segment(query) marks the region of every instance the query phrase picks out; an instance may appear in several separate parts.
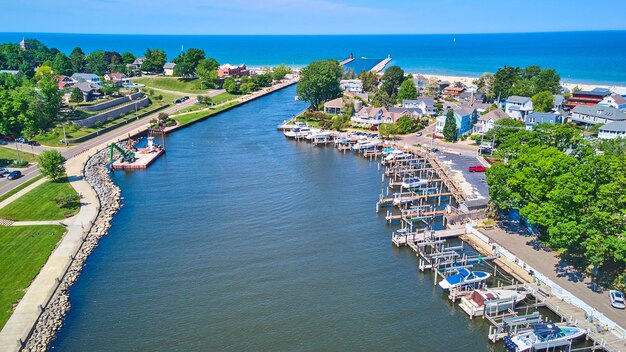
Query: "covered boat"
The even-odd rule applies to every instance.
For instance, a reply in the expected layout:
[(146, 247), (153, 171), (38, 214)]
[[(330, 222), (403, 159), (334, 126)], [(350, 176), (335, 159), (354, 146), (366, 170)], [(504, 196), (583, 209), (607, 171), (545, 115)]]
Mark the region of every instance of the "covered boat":
[(481, 316), (487, 313), (489, 314), (501, 312), (514, 308), (515, 304), (523, 300), (527, 297), (527, 291), (508, 290), (500, 289), (502, 290), (483, 288), (472, 291), (470, 295), (461, 298), (460, 308), (461, 308), (472, 317), (477, 316)]
[(457, 288), (466, 287), (472, 285), (477, 285), (482, 282), (486, 281), (491, 275), (489, 273), (481, 271), (473, 271), (465, 268), (461, 268), (463, 269), (458, 270), (457, 274), (446, 277), (445, 279), (439, 282), (439, 286), (444, 290), (448, 290), (452, 288)]
[(518, 352), (531, 351), (556, 348), (563, 346), (568, 346), (572, 340), (576, 339), (586, 334), (585, 330), (577, 327), (563, 326), (559, 326), (553, 323), (531, 324), (532, 330), (517, 335), (512, 338), (506, 337), (504, 339), (505, 348), (507, 352)]
[(416, 178), (407, 178), (402, 180), (401, 187), (406, 188), (415, 188), (423, 186), (427, 184), (428, 184), (428, 180), (424, 179)]

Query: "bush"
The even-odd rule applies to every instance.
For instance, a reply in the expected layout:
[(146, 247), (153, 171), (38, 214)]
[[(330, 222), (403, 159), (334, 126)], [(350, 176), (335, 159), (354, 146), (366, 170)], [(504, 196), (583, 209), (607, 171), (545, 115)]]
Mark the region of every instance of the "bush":
[(12, 162), (12, 166), (17, 167), (24, 167), (28, 166), (29, 163), (27, 161), (23, 160), (17, 161), (19, 160), (15, 160)]
[(95, 127), (100, 128), (102, 127), (103, 123), (102, 121), (96, 121), (94, 124)]
[(474, 141), (478, 141), (482, 139), (482, 136), (478, 134), (472, 134), (470, 137), (470, 139)]
[(110, 122), (114, 121), (114, 118), (113, 117), (109, 117), (108, 116), (107, 121)]

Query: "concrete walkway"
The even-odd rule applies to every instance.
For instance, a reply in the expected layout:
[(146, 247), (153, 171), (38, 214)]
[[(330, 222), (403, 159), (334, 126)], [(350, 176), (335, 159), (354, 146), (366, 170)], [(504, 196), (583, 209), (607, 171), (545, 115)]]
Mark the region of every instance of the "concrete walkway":
[[(0, 333), (0, 351), (20, 351), (20, 341), (25, 341), (28, 337), (42, 311), (40, 307), (45, 307), (54, 293), (59, 284), (58, 280), (64, 275), (74, 256), (82, 245), (84, 232), (89, 230), (92, 222), (98, 214), (99, 202), (96, 193), (82, 177), (83, 164), (88, 160), (89, 156), (97, 152), (95, 148), (89, 151), (69, 160), (66, 164), (67, 173), (75, 190), (83, 196), (82, 200), (83, 204), (78, 214), (72, 218), (67, 219), (67, 231), (56, 248), (53, 252), (44, 266), (29, 287), (8, 321)], [(22, 225), (31, 224), (40, 225), (47, 222), (21, 222)], [(60, 224), (60, 221), (50, 222)]]
[(41, 178), (43, 179), (38, 180), (30, 185), (21, 190), (17, 192), (0, 203), (0, 209), (1, 209), (30, 191), (40, 185), (47, 181), (49, 179), (46, 177)]
[(60, 220), (52, 220), (50, 221), (22, 221), (14, 222), (10, 225), (13, 226), (28, 226), (47, 225), (58, 225), (65, 226), (64, 222)]
[(512, 224), (507, 223), (492, 229), (483, 229), (482, 232), (500, 245), (504, 247), (557, 284), (623, 327), (626, 326), (626, 311), (612, 308), (608, 298), (608, 292), (601, 289), (587, 277), (573, 268), (551, 251), (540, 246), (533, 236), (524, 229)]

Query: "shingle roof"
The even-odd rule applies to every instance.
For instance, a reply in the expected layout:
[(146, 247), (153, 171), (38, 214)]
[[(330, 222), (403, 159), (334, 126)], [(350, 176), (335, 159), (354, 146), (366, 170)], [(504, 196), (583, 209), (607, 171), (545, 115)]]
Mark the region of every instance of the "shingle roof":
[(176, 65), (175, 63), (169, 62), (164, 64), (163, 69), (174, 69)]
[(80, 81), (90, 80), (99, 77), (95, 74), (89, 73), (75, 73), (73, 74), (72, 74), (71, 78), (75, 80)]
[(507, 98), (506, 102), (509, 103), (511, 103), (524, 104), (531, 100), (530, 99), (529, 97), (517, 96), (511, 96)]
[(498, 108), (487, 113), (487, 114), (482, 115), (477, 119), (480, 120), (487, 121), (493, 119), (494, 121), (500, 119), (509, 117), (505, 112)]
[(618, 105), (626, 104), (626, 99), (620, 95), (618, 94), (612, 94), (611, 97)]
[(573, 113), (576, 113), (584, 115), (594, 116), (602, 118), (616, 121), (617, 120), (626, 120), (626, 114), (619, 110), (612, 107), (594, 105), (596, 106), (590, 106), (578, 105), (573, 109)]
[(626, 121), (614, 121), (601, 126), (599, 130), (602, 132), (602, 131), (621, 132), (626, 132)]
[(340, 96), (340, 98), (338, 98), (325, 102), (324, 105), (325, 108), (343, 108), (344, 104), (343, 105), (343, 100)]

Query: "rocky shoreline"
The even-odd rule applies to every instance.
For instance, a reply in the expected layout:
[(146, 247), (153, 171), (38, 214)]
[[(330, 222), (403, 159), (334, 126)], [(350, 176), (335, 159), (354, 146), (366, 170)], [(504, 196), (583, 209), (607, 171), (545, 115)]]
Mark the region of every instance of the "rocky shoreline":
[[(54, 294), (38, 321), (24, 347), (23, 351), (46, 351), (63, 323), (63, 319), (70, 308), (69, 297), (69, 290), (79, 276), (86, 260), (96, 246), (101, 238), (108, 233), (111, 219), (121, 206), (120, 190), (112, 181), (106, 167), (108, 160), (108, 149), (103, 149), (88, 159), (84, 167), (84, 177), (97, 194), (100, 204), (99, 212), (90, 230), (84, 237), (84, 242), (75, 256)], [(125, 143), (120, 143), (123, 149)]]

